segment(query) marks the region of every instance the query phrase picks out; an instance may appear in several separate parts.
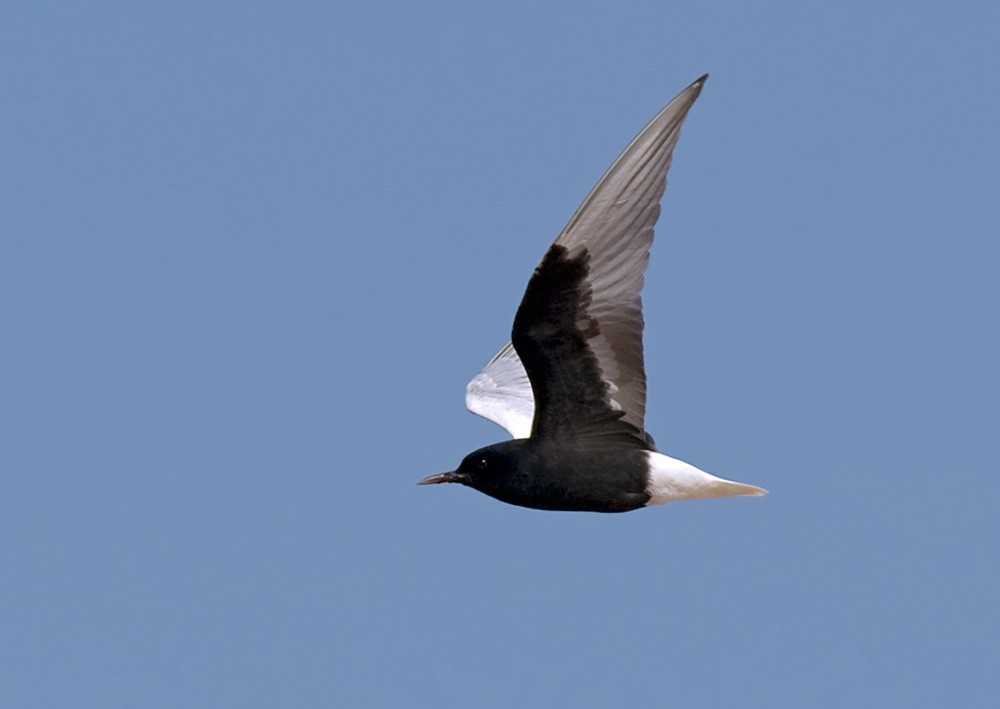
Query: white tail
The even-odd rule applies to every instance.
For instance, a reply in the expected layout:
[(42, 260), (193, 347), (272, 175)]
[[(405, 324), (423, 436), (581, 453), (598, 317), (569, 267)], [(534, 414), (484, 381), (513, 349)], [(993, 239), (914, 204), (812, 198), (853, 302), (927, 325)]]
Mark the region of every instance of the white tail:
[(714, 498), (736, 496), (759, 496), (767, 494), (767, 490), (759, 487), (719, 478), (705, 472), (687, 463), (656, 452), (648, 452), (649, 470), (649, 481), (647, 485), (647, 491), (651, 498), (646, 506), (687, 499)]

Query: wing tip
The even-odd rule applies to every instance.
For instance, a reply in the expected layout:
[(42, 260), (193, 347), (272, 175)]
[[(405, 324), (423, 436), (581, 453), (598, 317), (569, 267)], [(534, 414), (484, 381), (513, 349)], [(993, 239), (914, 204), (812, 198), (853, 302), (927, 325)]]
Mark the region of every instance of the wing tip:
[(693, 94), (692, 101), (697, 98), (701, 91), (709, 76), (709, 74), (705, 73), (694, 81), (680, 93), (682, 95), (689, 94)]

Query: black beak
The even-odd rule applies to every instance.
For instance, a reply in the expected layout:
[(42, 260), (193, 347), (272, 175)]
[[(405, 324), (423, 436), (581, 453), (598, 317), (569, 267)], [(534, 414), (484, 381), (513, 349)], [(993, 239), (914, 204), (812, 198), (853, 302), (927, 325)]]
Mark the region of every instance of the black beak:
[(464, 483), (466, 480), (466, 476), (461, 473), (453, 471), (432, 475), (421, 480), (416, 484), (420, 485), (424, 485), (444, 483)]

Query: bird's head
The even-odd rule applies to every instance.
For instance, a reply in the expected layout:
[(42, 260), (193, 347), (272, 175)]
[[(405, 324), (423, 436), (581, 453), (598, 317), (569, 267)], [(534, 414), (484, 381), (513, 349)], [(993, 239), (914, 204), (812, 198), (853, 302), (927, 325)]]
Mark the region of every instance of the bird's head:
[(523, 448), (524, 441), (515, 440), (500, 443), (481, 448), (465, 456), (456, 470), (429, 476), (419, 481), (420, 485), (444, 483), (460, 483), (496, 497), (497, 492), (511, 483), (520, 466), (517, 452)]

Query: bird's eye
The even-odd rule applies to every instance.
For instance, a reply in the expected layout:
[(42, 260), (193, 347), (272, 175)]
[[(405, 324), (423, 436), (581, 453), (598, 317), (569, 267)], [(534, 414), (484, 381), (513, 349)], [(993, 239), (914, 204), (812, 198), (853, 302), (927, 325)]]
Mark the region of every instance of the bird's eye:
[(483, 458), (478, 459), (476, 463), (477, 468), (481, 469), (485, 469), (486, 468), (488, 464), (487, 460), (484, 456)]

